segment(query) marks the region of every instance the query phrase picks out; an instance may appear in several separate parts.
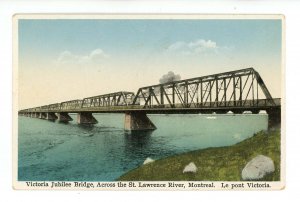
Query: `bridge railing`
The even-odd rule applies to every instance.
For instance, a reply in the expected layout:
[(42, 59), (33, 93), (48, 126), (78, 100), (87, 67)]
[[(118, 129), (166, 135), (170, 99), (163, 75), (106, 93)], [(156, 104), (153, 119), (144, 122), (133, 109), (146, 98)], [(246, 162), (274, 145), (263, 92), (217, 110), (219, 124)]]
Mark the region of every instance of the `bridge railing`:
[(234, 107), (241, 108), (260, 107), (270, 107), (274, 106), (274, 107), (282, 105), (280, 104), (281, 100), (280, 98), (276, 98), (271, 100), (270, 99), (250, 100), (233, 101), (221, 102), (216, 102), (196, 103), (191, 103), (191, 104), (187, 106), (182, 104), (183, 103), (176, 103), (175, 105), (171, 104), (155, 105), (147, 105), (143, 107), (146, 108), (230, 108)]
[[(227, 109), (234, 108), (253, 108), (266, 107), (264, 108), (280, 106), (280, 98), (277, 98), (272, 100), (267, 99), (255, 100), (236, 101), (236, 102), (232, 101), (224, 102), (216, 102), (198, 103), (194, 103), (188, 106), (189, 107), (184, 106), (180, 103), (178, 103), (174, 105), (167, 104), (161, 105), (151, 105), (147, 106), (141, 105), (135, 105), (111, 106), (99, 106), (101, 107), (94, 106), (83, 108), (81, 108), (85, 110), (96, 111), (114, 111), (131, 110), (156, 109), (167, 109), (176, 108), (180, 109), (187, 108), (195, 109), (200, 108), (198, 109), (213, 108), (229, 108)], [(277, 104), (275, 105), (274, 105), (273, 101)]]
[(173, 108), (182, 109), (192, 108), (190, 109), (220, 108), (261, 108), (266, 107), (264, 108), (280, 106), (281, 104), (281, 98), (276, 98), (272, 100), (267, 99), (253, 100), (231, 101), (223, 102), (216, 102), (196, 103), (192, 103), (188, 106), (185, 106), (180, 103), (175, 104), (153, 105), (143, 106), (145, 105), (132, 105), (134, 104), (129, 105), (109, 106), (93, 106), (81, 108), (80, 106), (82, 102), (78, 101), (72, 101), (68, 103), (64, 103), (64, 107), (58, 107), (58, 104), (53, 104), (47, 108), (45, 106), (38, 108), (29, 109), (25, 112), (61, 112), (65, 111), (74, 112), (82, 110), (93, 111), (116, 111), (129, 110), (134, 109), (132, 110), (155, 109), (169, 109)]

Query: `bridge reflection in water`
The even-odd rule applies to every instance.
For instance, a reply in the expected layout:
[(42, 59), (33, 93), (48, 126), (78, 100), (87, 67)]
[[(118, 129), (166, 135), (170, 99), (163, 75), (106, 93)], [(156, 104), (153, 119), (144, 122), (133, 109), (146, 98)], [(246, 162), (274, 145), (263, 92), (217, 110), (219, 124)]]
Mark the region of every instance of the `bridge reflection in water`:
[(80, 124), (94, 124), (98, 122), (92, 115), (94, 113), (125, 113), (125, 130), (135, 131), (136, 130), (154, 130), (156, 127), (147, 116), (147, 114), (189, 114), (196, 113), (211, 114), (209, 113), (224, 114), (230, 112), (241, 114), (247, 111), (257, 114), (261, 110), (265, 110), (269, 116), (269, 128), (280, 125), (281, 119), (281, 99), (272, 97), (259, 73), (252, 68), (238, 70), (172, 82), (139, 88), (136, 94), (132, 92), (123, 91), (74, 100), (26, 109), (20, 110), (19, 115), (63, 122), (67, 122), (73, 120), (68, 113), (77, 113), (77, 122)]

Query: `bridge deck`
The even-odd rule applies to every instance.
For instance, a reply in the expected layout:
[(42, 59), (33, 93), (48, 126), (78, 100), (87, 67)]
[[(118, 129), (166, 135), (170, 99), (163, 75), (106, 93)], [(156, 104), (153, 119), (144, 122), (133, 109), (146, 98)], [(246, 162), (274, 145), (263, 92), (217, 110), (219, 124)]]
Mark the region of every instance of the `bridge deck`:
[(240, 101), (232, 102), (209, 102), (204, 104), (198, 103), (194, 103), (187, 107), (177, 104), (174, 106), (168, 104), (160, 105), (155, 105), (146, 107), (142, 105), (124, 105), (120, 106), (90, 107), (81, 108), (79, 107), (60, 109), (37, 109), (26, 111), (29, 112), (45, 113), (47, 112), (62, 113), (60, 112), (73, 113), (87, 112), (96, 113), (121, 113), (137, 111), (143, 111), (150, 114), (162, 114), (185, 113), (210, 113), (214, 112), (219, 113), (225, 113), (229, 111), (237, 112), (250, 111), (258, 113), (260, 109), (261, 110), (277, 109), (281, 107), (280, 98), (273, 99), (275, 105), (267, 99), (253, 100)]

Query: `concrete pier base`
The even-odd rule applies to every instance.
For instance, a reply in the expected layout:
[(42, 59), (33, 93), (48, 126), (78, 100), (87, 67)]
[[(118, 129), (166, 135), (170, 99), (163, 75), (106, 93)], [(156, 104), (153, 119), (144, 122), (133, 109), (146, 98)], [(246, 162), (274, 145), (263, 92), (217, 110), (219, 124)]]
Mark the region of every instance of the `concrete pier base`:
[(46, 119), (49, 120), (55, 120), (59, 118), (55, 115), (56, 114), (52, 112), (48, 112), (47, 114), (46, 112)]
[(280, 108), (278, 109), (277, 108), (273, 109), (267, 110), (268, 118), (268, 129), (270, 130), (277, 129), (281, 127), (281, 110)]
[(40, 119), (46, 119), (46, 113), (40, 113), (39, 116)]
[(125, 122), (124, 126), (125, 130), (132, 131), (137, 131), (154, 130), (157, 128), (147, 116), (145, 112), (127, 112), (129, 113), (125, 113)]
[(65, 113), (57, 113), (57, 118), (59, 122), (68, 122), (73, 120), (68, 114), (68, 113), (63, 112)]
[(80, 124), (95, 124), (99, 122), (93, 117), (92, 113), (86, 112), (80, 112), (82, 113), (78, 113), (77, 116), (77, 123)]

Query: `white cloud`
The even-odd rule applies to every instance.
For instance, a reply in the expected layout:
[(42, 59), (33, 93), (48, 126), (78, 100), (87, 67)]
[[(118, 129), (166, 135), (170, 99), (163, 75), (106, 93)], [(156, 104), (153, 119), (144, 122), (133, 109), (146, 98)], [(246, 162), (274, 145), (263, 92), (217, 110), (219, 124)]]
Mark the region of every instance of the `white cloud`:
[(196, 54), (201, 53), (216, 52), (219, 47), (218, 48), (217, 43), (211, 40), (198, 39), (198, 40), (187, 42), (181, 41), (175, 42), (175, 43), (170, 45), (168, 48), (169, 51), (178, 52), (183, 54), (186, 55)]
[(180, 41), (175, 43), (171, 45), (170, 45), (168, 49), (171, 50), (178, 50), (185, 47), (186, 45), (187, 47), (187, 43)]
[(69, 51), (65, 51), (61, 52), (55, 62), (59, 65), (64, 64), (74, 64), (80, 65), (87, 64), (91, 64), (99, 62), (103, 59), (109, 57), (109, 55), (105, 53), (102, 49), (96, 49), (94, 50), (93, 50), (89, 53), (85, 55), (76, 55)]

